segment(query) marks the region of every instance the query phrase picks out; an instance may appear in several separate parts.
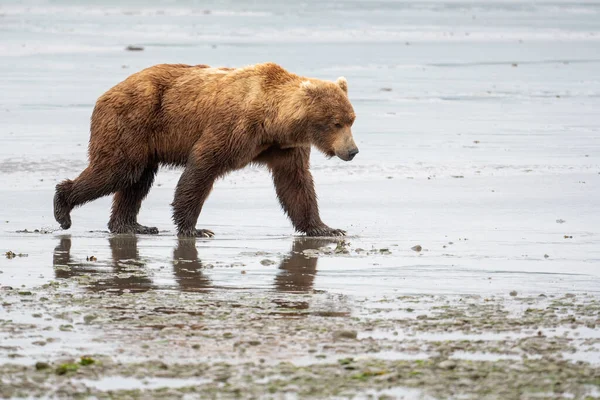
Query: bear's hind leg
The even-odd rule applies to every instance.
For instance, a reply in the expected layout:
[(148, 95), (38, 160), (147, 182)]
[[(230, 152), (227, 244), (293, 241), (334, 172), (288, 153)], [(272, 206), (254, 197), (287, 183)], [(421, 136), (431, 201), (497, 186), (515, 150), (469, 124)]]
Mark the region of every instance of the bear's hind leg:
[(56, 220), (60, 225), (62, 229), (69, 229), (71, 225), (70, 213), (72, 209), (83, 204), (98, 198), (115, 192), (122, 184), (123, 178), (113, 170), (89, 165), (75, 180), (65, 180), (57, 185), (54, 200), (54, 215)]
[(113, 201), (111, 217), (108, 225), (109, 229), (112, 233), (158, 234), (158, 228), (143, 226), (137, 222), (137, 217), (142, 203), (151, 188), (158, 169), (157, 164), (146, 168), (137, 182), (131, 185), (121, 189), (115, 194)]
[(69, 196), (72, 191), (74, 181), (70, 180), (65, 180), (57, 185), (55, 194), (53, 202), (54, 202), (54, 213), (55, 219), (60, 225), (62, 229), (69, 229), (72, 223), (70, 217), (70, 213), (73, 207), (69, 201)]

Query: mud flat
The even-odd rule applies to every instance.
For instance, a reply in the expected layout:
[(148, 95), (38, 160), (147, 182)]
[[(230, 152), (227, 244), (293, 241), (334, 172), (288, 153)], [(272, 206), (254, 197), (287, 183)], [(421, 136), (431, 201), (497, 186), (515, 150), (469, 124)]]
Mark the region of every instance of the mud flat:
[[(258, 396), (392, 398), (557, 398), (563, 396), (594, 399), (600, 387), (600, 297), (595, 293), (556, 293), (522, 294), (517, 291), (481, 294), (384, 294), (354, 295), (319, 288), (320, 265), (345, 264), (359, 259), (363, 264), (386, 257), (381, 250), (366, 252), (343, 241), (296, 238), (289, 253), (280, 255), (259, 251), (238, 253), (238, 261), (228, 265), (200, 262), (194, 240), (179, 240), (169, 266), (151, 267), (139, 256), (135, 236), (110, 236), (111, 257), (77, 255), (68, 237), (61, 236), (53, 252), (52, 276), (43, 285), (0, 287), (0, 370), (3, 384), (0, 390), (1, 397), (54, 396), (87, 396), (121, 398), (156, 396), (253, 398)], [(228, 273), (227, 285), (220, 285), (215, 278)], [(348, 271), (348, 276), (335, 278), (344, 282), (357, 272)], [(261, 275), (269, 275), (271, 283), (261, 283)], [(9, 262), (25, 262), (17, 257)]]
[(156, 290), (119, 292), (110, 287), (100, 293), (94, 289), (102, 278), (83, 275), (76, 278), (63, 279), (29, 290), (1, 288), (2, 389), (1, 397), (54, 396), (87, 396), (125, 398), (155, 395), (204, 398), (213, 396), (250, 398), (258, 396), (338, 397), (473, 398), (557, 398), (563, 396), (586, 398), (598, 397), (600, 370), (600, 336), (596, 325), (600, 323), (600, 303), (597, 296), (581, 294), (525, 296), (436, 295), (390, 296), (361, 299), (314, 290), (307, 293), (266, 292), (245, 290), (186, 292)]
[[(129, 6), (114, 2), (34, 2), (9, 0), (0, 5), (0, 244), (0, 397), (205, 398), (296, 398), (513, 399), (600, 399), (600, 211), (600, 55), (600, 8), (597, 2), (542, 1), (524, 6), (518, 2), (450, 1), (361, 3), (357, 2), (243, 3), (148, 2)], [(315, 152), (311, 161), (324, 222), (350, 232), (345, 240), (296, 238), (280, 209), (267, 171), (249, 168), (219, 180), (201, 215), (200, 225), (217, 233), (213, 240), (177, 240), (169, 207), (180, 171), (161, 170), (140, 215), (140, 223), (159, 227), (160, 235), (114, 236), (106, 232), (111, 199), (101, 199), (74, 211), (72, 229), (59, 231), (51, 213), (55, 183), (75, 176), (85, 166), (90, 117), (96, 97), (132, 72), (154, 64), (168, 62), (236, 66), (272, 60), (297, 73), (332, 80), (344, 74), (358, 118), (352, 130), (361, 152), (352, 163), (326, 159)]]

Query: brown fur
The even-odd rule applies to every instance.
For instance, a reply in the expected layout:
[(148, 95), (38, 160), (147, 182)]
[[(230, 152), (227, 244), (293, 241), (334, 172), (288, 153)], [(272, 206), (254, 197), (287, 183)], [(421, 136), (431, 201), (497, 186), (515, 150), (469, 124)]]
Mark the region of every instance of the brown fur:
[(313, 182), (309, 169), (310, 145), (314, 146), (329, 156), (350, 160), (358, 152), (350, 129), (356, 117), (347, 96), (347, 84), (344, 78), (331, 82), (297, 76), (271, 62), (243, 68), (211, 68), (205, 65), (164, 64), (151, 67), (134, 74), (105, 93), (98, 99), (92, 115), (89, 149), (89, 166), (74, 180), (66, 180), (58, 185), (54, 201), (55, 217), (65, 230), (71, 226), (70, 212), (73, 208), (102, 196), (115, 193), (109, 227), (112, 232), (157, 233), (156, 228), (148, 228), (137, 223), (137, 216), (141, 203), (149, 191), (159, 165), (185, 166), (184, 171), (177, 186), (173, 203), (173, 218), (180, 236), (213, 236), (212, 232), (195, 228), (198, 217), (216, 179), (229, 172), (253, 163), (265, 164), (271, 171), (279, 200), (297, 230), (312, 236), (343, 235), (343, 231), (329, 228), (320, 220)]

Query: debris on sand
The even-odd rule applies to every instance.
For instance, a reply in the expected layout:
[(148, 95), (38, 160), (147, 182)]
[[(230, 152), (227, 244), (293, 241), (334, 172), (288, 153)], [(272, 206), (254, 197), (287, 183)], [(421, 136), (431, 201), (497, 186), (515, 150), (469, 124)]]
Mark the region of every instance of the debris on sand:
[(82, 356), (80, 360), (79, 364), (83, 366), (87, 366), (95, 363), (95, 361), (92, 357), (86, 356)]
[(385, 87), (381, 88), (381, 91), (387, 92), (391, 92), (392, 90), (392, 88), (388, 87)]
[(557, 218), (556, 223), (561, 224), (565, 223), (566, 221), (562, 219), (558, 219)]
[(412, 247), (411, 246), (411, 250), (416, 251), (414, 252), (418, 252), (422, 251), (422, 246), (420, 245), (416, 245)]
[(339, 331), (334, 331), (333, 335), (335, 339), (357, 339), (357, 331), (353, 330), (341, 330)]
[(87, 256), (86, 259), (86, 261), (90, 261), (94, 262), (98, 260), (97, 259), (95, 256)]
[(514, 290), (509, 293), (509, 295), (514, 297), (518, 295), (518, 292)]
[(564, 238), (567, 239), (571, 239), (574, 237), (571, 235), (564, 235)]
[(546, 258), (546, 259), (550, 257), (548, 254), (544, 254), (544, 258)]
[(302, 251), (302, 254), (306, 257), (310, 258), (314, 258), (318, 257), (319, 253), (320, 252), (316, 249), (306, 249)]
[(78, 364), (70, 363), (66, 363), (57, 367), (55, 371), (57, 375), (64, 375), (70, 372), (75, 372), (79, 369), (79, 365)]
[(144, 49), (144, 47), (142, 46), (129, 45), (124, 49), (127, 51), (143, 51)]
[(260, 263), (264, 266), (268, 266), (276, 264), (276, 262), (272, 260), (268, 259), (262, 259)]
[(29, 229), (17, 230), (16, 233), (35, 233), (48, 234), (53, 233), (53, 230), (49, 229), (41, 228), (43, 229), (36, 229), (32, 231), (28, 230)]
[(20, 253), (13, 253), (15, 252), (8, 250), (5, 254), (6, 258), (11, 259), (15, 258), (16, 257), (28, 257), (28, 254)]
[(341, 241), (339, 242), (338, 242), (336, 247), (334, 251), (337, 254), (341, 253), (346, 254), (350, 253), (349, 252), (349, 248), (350, 244), (345, 241)]
[(37, 362), (35, 365), (35, 369), (39, 371), (40, 370), (44, 370), (50, 368), (50, 365), (46, 362)]
[(335, 250), (327, 246), (323, 246), (319, 248), (319, 251), (323, 254), (333, 254)]

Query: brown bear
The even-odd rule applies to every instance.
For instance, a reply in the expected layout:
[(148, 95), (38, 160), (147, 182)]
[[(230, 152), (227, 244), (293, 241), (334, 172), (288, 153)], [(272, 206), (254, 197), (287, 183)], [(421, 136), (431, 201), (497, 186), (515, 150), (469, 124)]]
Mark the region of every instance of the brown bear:
[(161, 64), (139, 71), (110, 89), (97, 100), (91, 119), (91, 135), (89, 145), (89, 165), (75, 180), (66, 180), (57, 185), (54, 200), (54, 215), (64, 230), (71, 226), (70, 212), (73, 208), (100, 197), (115, 193), (108, 227), (112, 233), (158, 233), (157, 228), (141, 226), (136, 220), (141, 204), (150, 190), (159, 165), (181, 166), (185, 167), (176, 189), (173, 204), (173, 218), (179, 236), (213, 237), (213, 232), (195, 227), (203, 205), (217, 178), (251, 163), (266, 165), (271, 172), (279, 201), (297, 231), (310, 236), (337, 236), (346, 234), (343, 230), (330, 228), (321, 221), (309, 163), (311, 144), (330, 157), (336, 156), (348, 162), (359, 152), (350, 130), (356, 116), (347, 94), (347, 82), (344, 77), (332, 82), (298, 76), (273, 63), (265, 63), (241, 68), (212, 68), (206, 65)]

